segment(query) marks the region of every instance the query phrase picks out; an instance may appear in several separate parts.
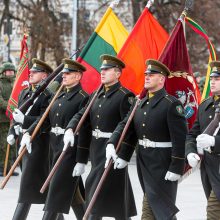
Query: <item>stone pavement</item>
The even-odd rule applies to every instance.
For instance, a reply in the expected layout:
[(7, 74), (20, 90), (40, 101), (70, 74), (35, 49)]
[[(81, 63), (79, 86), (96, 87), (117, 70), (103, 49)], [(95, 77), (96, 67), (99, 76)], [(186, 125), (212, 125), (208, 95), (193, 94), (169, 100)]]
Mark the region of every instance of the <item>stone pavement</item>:
[[(182, 182), (179, 186), (178, 194), (177, 199), (177, 206), (180, 210), (177, 216), (178, 220), (205, 220), (205, 216), (206, 202), (204, 194), (202, 189), (199, 175), (199, 171), (197, 171)], [(19, 187), (20, 177), (12, 177), (9, 181), (4, 190), (0, 190), (0, 220), (11, 220), (15, 209), (17, 200)], [(137, 208), (138, 216), (132, 218), (132, 220), (141, 220), (141, 212), (142, 198), (143, 194), (141, 189), (139, 183), (136, 170), (136, 166), (133, 160), (129, 167), (129, 171), (131, 180), (133, 187)], [(32, 205), (29, 215), (27, 219), (30, 220), (41, 220), (43, 213), (42, 211), (43, 205)], [(65, 214), (65, 220), (72, 220), (76, 219), (71, 209), (69, 216)], [(85, 178), (90, 170), (90, 166), (87, 166), (86, 173), (82, 176)], [(107, 220), (112, 218), (103, 218)], [(3, 178), (0, 178), (1, 183)]]

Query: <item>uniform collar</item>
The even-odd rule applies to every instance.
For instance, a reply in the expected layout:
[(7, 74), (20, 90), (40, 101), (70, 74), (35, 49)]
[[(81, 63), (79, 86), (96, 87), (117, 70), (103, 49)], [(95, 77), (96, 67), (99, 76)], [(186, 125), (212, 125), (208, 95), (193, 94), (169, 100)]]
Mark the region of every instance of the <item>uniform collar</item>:
[(118, 82), (113, 85), (109, 87), (108, 86), (108, 91), (105, 91), (104, 85), (103, 87), (99, 94), (98, 93), (98, 97), (103, 96), (101, 95), (105, 94), (107, 98), (109, 97), (118, 90), (121, 86), (120, 82)]
[(204, 103), (204, 107), (206, 111), (210, 106), (211, 106), (215, 104), (216, 104), (220, 103), (220, 99), (219, 99), (215, 101), (214, 96), (210, 97), (207, 99), (206, 100)]
[[(151, 98), (150, 99), (151, 104), (152, 108), (156, 106), (159, 101), (165, 96), (167, 95), (167, 93), (165, 89), (166, 88), (163, 88), (154, 93), (154, 96)], [(140, 105), (141, 109), (143, 107), (146, 101), (150, 101), (149, 100), (148, 94), (145, 98), (144, 97)]]
[(65, 87), (64, 91), (57, 97), (59, 98), (64, 95), (66, 96), (68, 100), (70, 99), (77, 93), (82, 89), (81, 84), (80, 83), (76, 85), (69, 89), (68, 93)]

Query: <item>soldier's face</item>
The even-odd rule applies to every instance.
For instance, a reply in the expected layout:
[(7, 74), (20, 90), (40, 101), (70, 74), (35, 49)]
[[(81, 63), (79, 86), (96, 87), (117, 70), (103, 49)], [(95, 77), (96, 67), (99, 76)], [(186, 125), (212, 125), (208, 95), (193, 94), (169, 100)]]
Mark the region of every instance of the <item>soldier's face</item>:
[(214, 76), (210, 77), (210, 88), (213, 95), (220, 95), (220, 76)]
[(80, 74), (82, 73), (76, 72), (71, 72), (69, 73), (63, 73), (62, 77), (63, 79), (63, 85), (67, 87), (68, 88), (73, 87), (74, 85), (78, 84), (80, 80), (82, 75)]
[(165, 80), (165, 76), (164, 76), (161, 74), (145, 74), (145, 88), (150, 92), (155, 92), (159, 90), (164, 86)]
[(31, 85), (35, 85), (39, 83), (44, 79), (47, 77), (47, 73), (43, 72), (38, 72), (30, 71), (29, 78), (29, 82)]
[(7, 70), (4, 72), (5, 76), (10, 77), (14, 76), (15, 72), (14, 74), (14, 70)]
[(105, 69), (102, 69), (101, 72), (101, 83), (107, 86), (109, 86), (113, 85), (118, 82), (119, 78), (121, 74), (120, 70), (116, 68), (109, 68)]

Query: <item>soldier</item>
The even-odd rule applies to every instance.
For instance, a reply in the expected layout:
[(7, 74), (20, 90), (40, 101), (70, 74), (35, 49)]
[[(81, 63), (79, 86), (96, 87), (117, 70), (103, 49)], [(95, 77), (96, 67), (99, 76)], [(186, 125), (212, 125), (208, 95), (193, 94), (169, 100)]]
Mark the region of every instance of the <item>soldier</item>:
[[(65, 87), (52, 106), (49, 113), (49, 123), (51, 128), (50, 133), (50, 147), (52, 155), (52, 164), (54, 165), (62, 152), (63, 146), (63, 137), (65, 128), (72, 117), (83, 107), (84, 107), (88, 100), (88, 96), (86, 92), (81, 88), (80, 81), (83, 73), (86, 69), (84, 66), (77, 62), (70, 59), (63, 59), (64, 67), (62, 71), (63, 82), (62, 82)], [(75, 164), (76, 150), (76, 146), (72, 147), (74, 148), (69, 148), (59, 168), (53, 177), (50, 183), (47, 199), (45, 203), (43, 220), (56, 220), (60, 213), (64, 213), (68, 214), (75, 192), (78, 188), (79, 177), (72, 178), (72, 174)], [(81, 220), (84, 214), (83, 202), (82, 198), (78, 203), (77, 210), (73, 208), (78, 220)], [(25, 143), (30, 146), (30, 139)], [(32, 132), (33, 129), (29, 129), (28, 132)]]
[[(184, 162), (184, 150), (187, 127), (182, 104), (174, 97), (168, 94), (164, 88), (165, 79), (170, 73), (169, 69), (163, 64), (156, 60), (151, 59), (147, 61), (147, 69), (145, 73), (145, 87), (148, 91), (147, 96), (143, 98), (138, 106), (133, 119), (131, 123), (126, 137), (134, 147), (138, 142), (137, 153), (137, 169), (140, 182), (146, 197), (144, 202), (146, 203), (145, 212), (148, 220), (155, 219), (159, 220), (164, 219), (175, 219), (175, 214), (179, 211), (175, 205), (177, 189), (177, 181), (183, 172)], [(126, 166), (132, 155), (134, 148), (122, 145), (118, 153), (118, 158), (116, 159), (114, 148), (118, 142), (123, 129), (128, 119), (129, 114), (117, 127), (108, 142), (106, 150), (107, 163), (111, 157), (115, 160), (115, 168), (120, 169)]]
[[(14, 213), (13, 220), (26, 220), (31, 204), (44, 204), (46, 198), (46, 194), (43, 195), (39, 192), (42, 185), (48, 174), (49, 170), (49, 136), (46, 127), (42, 127), (35, 138), (32, 144), (33, 150), (30, 144), (26, 146), (29, 152), (32, 150), (32, 154), (25, 154), (22, 159), (22, 172), (18, 202), (16, 209)], [(45, 90), (34, 100), (34, 104), (29, 107), (28, 111), (24, 114), (17, 108), (13, 113), (13, 117), (15, 122), (21, 127), (20, 132), (18, 144), (19, 142), (20, 144), (19, 154), (25, 145), (25, 139), (29, 137), (29, 134), (25, 131), (37, 120), (41, 117), (49, 103), (49, 98), (51, 97), (51, 93), (47, 90)], [(33, 65), (30, 71), (29, 79), (30, 87), (22, 91), (19, 97), (18, 106), (21, 106), (31, 95), (35, 90), (41, 81), (45, 79), (52, 71), (52, 69), (49, 65), (42, 61), (34, 58), (32, 61)], [(7, 139), (10, 144), (15, 141), (16, 136), (12, 126), (9, 131), (9, 135)], [(20, 141), (23, 132), (24, 134), (22, 140)]]
[[(84, 172), (86, 162), (87, 164), (89, 153), (90, 153), (92, 168), (87, 179), (85, 184), (86, 198), (86, 205), (88, 206), (101, 177), (104, 171), (105, 161), (105, 144), (118, 123), (120, 121), (125, 117), (130, 107), (130, 102), (133, 98), (133, 94), (122, 86), (119, 81), (120, 76), (125, 65), (122, 61), (113, 56), (107, 55), (102, 55), (101, 58), (102, 62), (101, 71), (101, 81), (103, 86), (91, 108), (84, 124), (85, 129), (81, 131), (79, 137), (89, 142), (77, 146), (77, 163), (73, 172), (73, 176), (79, 176)], [(115, 171), (111, 170), (107, 179), (106, 180), (89, 217), (89, 220), (98, 220), (105, 216), (113, 217), (118, 220), (122, 220), (131, 219), (128, 217), (136, 215), (136, 209), (133, 194), (127, 169)], [(66, 144), (74, 142), (73, 130), (75, 129), (86, 108), (85, 108), (72, 118), (67, 127), (64, 137), (64, 143)]]
[[(15, 67), (12, 63), (6, 62), (8, 63), (4, 63), (1, 69), (0, 78), (0, 132), (0, 176), (3, 176), (4, 164), (6, 154), (7, 142), (6, 140), (9, 127), (10, 127), (10, 122), (9, 118), (6, 117), (6, 111), (9, 99), (12, 91), (15, 78)], [(10, 164), (8, 165), (12, 165), (13, 161), (16, 156), (16, 151), (13, 147), (10, 151)], [(15, 171), (13, 175), (19, 175)]]
[(192, 128), (187, 136), (186, 143), (186, 153), (188, 162), (191, 167), (196, 167), (200, 159), (199, 154), (203, 156), (201, 164), (201, 176), (203, 188), (207, 199), (207, 219), (209, 220), (220, 219), (220, 177), (219, 173), (220, 155), (220, 133), (217, 129), (217, 134), (210, 135), (202, 133), (213, 119), (215, 112), (215, 106), (219, 105), (220, 101), (220, 61), (214, 61), (209, 64), (212, 69), (210, 76), (210, 85), (211, 91), (213, 96), (206, 99), (200, 104), (197, 115), (197, 118)]

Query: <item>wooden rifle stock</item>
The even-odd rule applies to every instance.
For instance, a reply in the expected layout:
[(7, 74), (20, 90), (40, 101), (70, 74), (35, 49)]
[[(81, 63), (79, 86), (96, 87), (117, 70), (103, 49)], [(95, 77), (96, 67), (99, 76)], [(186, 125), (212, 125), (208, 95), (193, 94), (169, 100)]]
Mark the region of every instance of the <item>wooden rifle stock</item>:
[[(98, 184), (90, 202), (83, 217), (83, 220), (87, 220), (90, 213), (95, 203), (103, 185), (105, 180), (109, 173), (111, 169), (113, 162), (113, 160), (111, 159), (102, 176)], [(135, 104), (134, 107), (131, 112), (124, 128), (121, 136), (116, 147), (116, 153), (119, 151), (120, 147), (121, 144), (125, 136), (131, 122), (134, 116), (136, 110), (140, 102), (140, 99), (138, 99)]]
[[(40, 128), (48, 115), (51, 108), (56, 99), (61, 91), (63, 87), (63, 85), (61, 85), (59, 89), (56, 93), (51, 102), (42, 116), (34, 130), (31, 136), (31, 143), (37, 134)], [(7, 183), (9, 179), (18, 165), (21, 160), (23, 156), (26, 152), (27, 151), (26, 147), (24, 147), (14, 163), (11, 168), (9, 172), (5, 178), (4, 178), (2, 183), (0, 187), (0, 189), (3, 189)]]
[[(44, 193), (52, 178), (56, 171), (60, 165), (64, 157), (69, 146), (66, 146), (68, 147), (64, 150), (63, 150), (55, 164), (49, 174), (40, 191), (42, 193)], [(82, 125), (88, 114), (90, 109), (94, 102), (99, 92), (102, 88), (102, 85), (101, 85), (96, 92), (88, 105), (86, 109), (77, 126), (74, 132), (74, 135), (76, 135), (79, 131)]]

